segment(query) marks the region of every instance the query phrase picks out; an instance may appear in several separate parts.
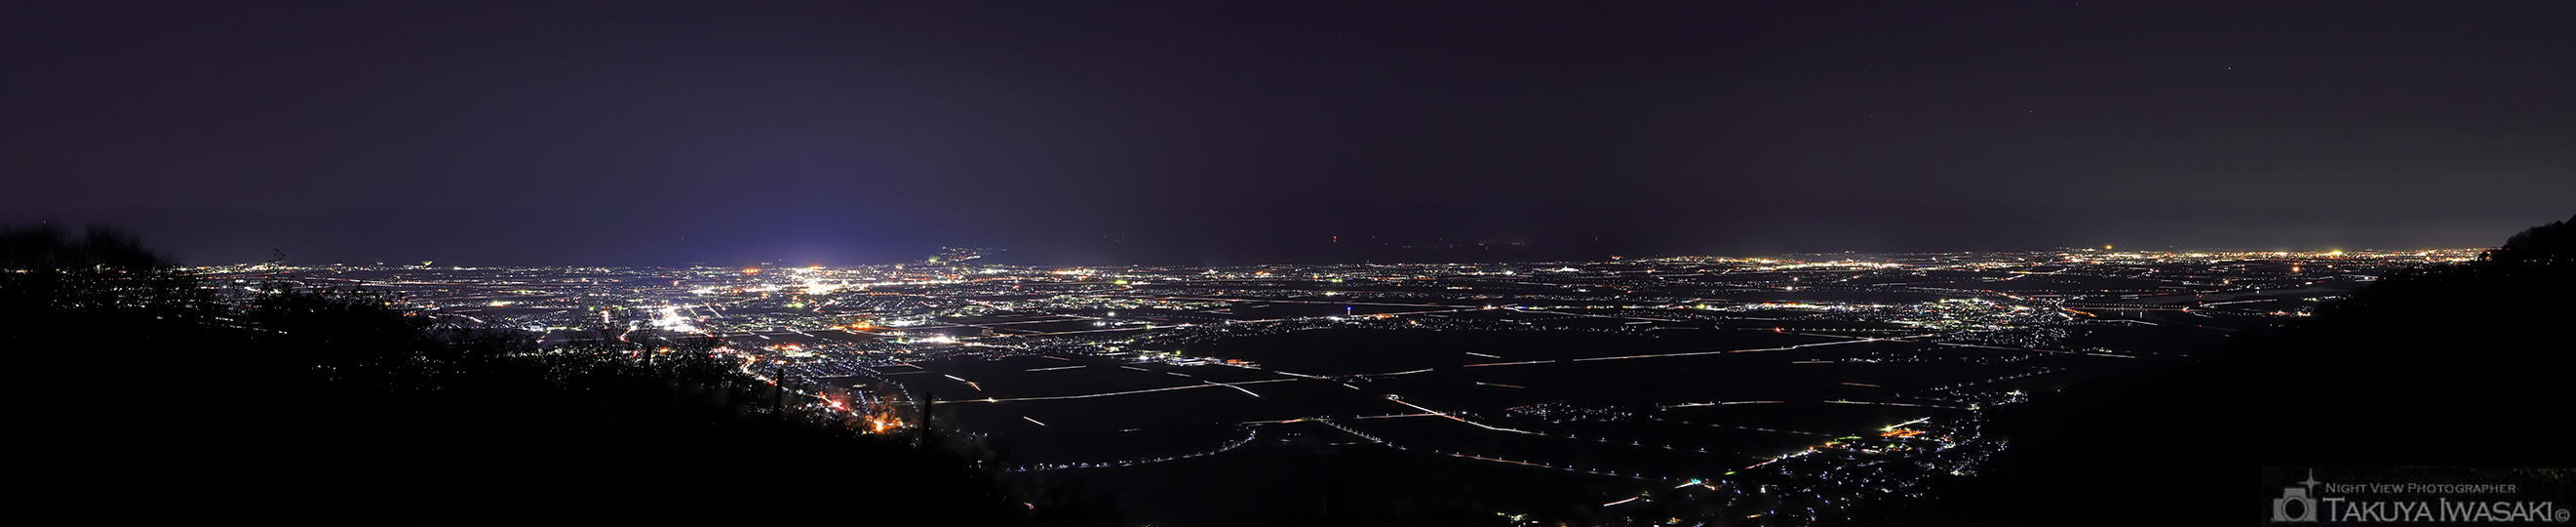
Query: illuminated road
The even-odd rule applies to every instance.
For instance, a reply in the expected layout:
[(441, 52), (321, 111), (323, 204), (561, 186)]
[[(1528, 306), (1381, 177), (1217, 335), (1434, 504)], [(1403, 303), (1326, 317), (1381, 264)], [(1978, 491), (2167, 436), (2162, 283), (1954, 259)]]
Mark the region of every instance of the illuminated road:
[(1251, 393), (1236, 386), (1241, 385), (1296, 381), (1302, 379), (1272, 379), (1270, 380), (1247, 381), (1232, 383), (1219, 383), (1209, 382), (1205, 384), (1091, 394), (1059, 396), (1004, 398), (971, 399), (960, 402), (983, 402), (990, 403), (1023, 401), (1081, 399), (1180, 390), (1216, 387), (1229, 387)]

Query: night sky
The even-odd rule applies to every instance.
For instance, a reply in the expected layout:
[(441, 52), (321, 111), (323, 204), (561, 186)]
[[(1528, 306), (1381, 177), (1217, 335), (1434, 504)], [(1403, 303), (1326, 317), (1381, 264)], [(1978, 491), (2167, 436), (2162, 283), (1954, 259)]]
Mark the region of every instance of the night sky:
[(256, 262), (282, 250), (292, 263), (589, 264), (861, 264), (920, 258), (941, 245), (993, 246), (1027, 263), (1224, 263), (1678, 254), (2021, 249), (2106, 245), (2143, 249), (2342, 249), (2492, 246), (2516, 231), (2576, 212), (2576, 2), (2093, 2), (2045, 3), (1667, 2), (1195, 2), (911, 2), (498, 3), (9, 2), (0, 15), (0, 222), (120, 225), (191, 264)]

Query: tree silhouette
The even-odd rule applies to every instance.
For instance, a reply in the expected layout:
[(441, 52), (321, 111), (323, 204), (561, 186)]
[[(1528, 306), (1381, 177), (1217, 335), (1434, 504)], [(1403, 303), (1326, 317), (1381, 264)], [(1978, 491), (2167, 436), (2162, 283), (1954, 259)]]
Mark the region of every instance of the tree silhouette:
[(199, 287), (197, 276), (175, 266), (169, 258), (143, 247), (135, 237), (110, 228), (94, 227), (78, 238), (54, 224), (0, 231), (0, 320), (8, 321), (5, 337), (18, 343), (73, 332), (95, 331), (124, 334), (182, 328), (199, 322), (209, 296)]

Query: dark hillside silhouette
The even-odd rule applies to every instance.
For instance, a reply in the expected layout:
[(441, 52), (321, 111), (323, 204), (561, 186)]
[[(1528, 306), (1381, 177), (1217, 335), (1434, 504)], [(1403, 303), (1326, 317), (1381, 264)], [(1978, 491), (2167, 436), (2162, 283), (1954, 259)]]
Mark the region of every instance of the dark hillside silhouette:
[(1957, 482), (1942, 499), (1890, 519), (1895, 523), (1951, 525), (2054, 525), (2120, 510), (2128, 520), (2172, 524), (2251, 522), (2257, 465), (2406, 464), (2515, 464), (2564, 459), (2552, 438), (2571, 401), (2566, 314), (2576, 286), (2576, 217), (2524, 230), (2476, 260), (2400, 271), (2317, 309), (2314, 315), (2266, 333), (2232, 335), (2235, 345), (2212, 351), (2181, 371), (2148, 373), (2089, 382), (1996, 411), (1997, 429), (2013, 443), (1979, 479)]
[[(2561, 220), (2525, 230), (2475, 261), (2403, 271), (2319, 308), (2317, 314), (2241, 349), (2228, 359), (2253, 397), (2245, 419), (2258, 439), (2259, 456), (2275, 462), (2311, 462), (2335, 458), (2496, 460), (2527, 458), (2533, 450), (2507, 447), (2498, 441), (2544, 431), (2533, 423), (2564, 412), (2576, 399), (2567, 388), (2570, 380), (2569, 302), (2576, 301), (2576, 225)], [(2321, 441), (2350, 426), (2369, 430), (2364, 441)]]
[(43, 463), (23, 463), (15, 473), (40, 484), (41, 502), (81, 505), (90, 521), (177, 519), (346, 524), (527, 522), (827, 521), (864, 524), (1085, 525), (1115, 519), (1115, 507), (1012, 487), (969, 445), (872, 436), (797, 401), (779, 401), (773, 387), (737, 372), (738, 358), (710, 353), (720, 341), (677, 337), (639, 358), (633, 346), (604, 339), (540, 349), (526, 333), (433, 324), (377, 292), (296, 289), (273, 283), (252, 294), (213, 296), (194, 277), (114, 231), (96, 230), (79, 239), (49, 226), (5, 232), (7, 332), (21, 366), (15, 405)]

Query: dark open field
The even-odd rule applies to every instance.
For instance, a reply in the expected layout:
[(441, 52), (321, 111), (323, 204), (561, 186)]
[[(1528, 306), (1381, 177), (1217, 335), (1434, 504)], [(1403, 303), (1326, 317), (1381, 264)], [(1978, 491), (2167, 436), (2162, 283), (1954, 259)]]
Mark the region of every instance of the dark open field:
[[(1914, 398), (1938, 387), (1971, 383), (2035, 390), (2053, 389), (2082, 376), (2150, 360), (1967, 347), (1752, 329), (1703, 329), (1633, 333), (1590, 331), (1462, 331), (1335, 329), (1242, 337), (1181, 347), (1185, 356), (1251, 360), (1262, 367), (1178, 366), (1126, 357), (1052, 356), (953, 359), (915, 363), (924, 373), (893, 376), (914, 391), (939, 393), (942, 418), (954, 427), (989, 435), (1011, 464), (1126, 463), (1130, 466), (1046, 471), (1048, 477), (1080, 477), (1123, 492), (1174, 492), (1219, 501), (1169, 500), (1143, 516), (1184, 520), (1222, 510), (1273, 510), (1300, 515), (1325, 478), (1374, 479), (1494, 472), (1556, 490), (1554, 499), (1593, 494), (1591, 487), (1627, 491), (1716, 476), (1844, 436), (1874, 436), (1882, 427), (1922, 418), (1953, 419), (1969, 415), (1961, 403)], [(1172, 487), (1174, 473), (1246, 474), (1226, 484), (1242, 493)], [(1496, 310), (1457, 314), (1505, 319), (1569, 315)], [(2102, 337), (2117, 338), (2162, 328), (2101, 326)], [(1498, 500), (1509, 491), (1489, 489), (1458, 496), (1460, 500)]]
[[(1097, 462), (1142, 459), (1210, 450), (1243, 435), (1235, 425), (1322, 417), (1415, 449), (1476, 452), (1551, 463), (1606, 463), (1676, 477), (1745, 464), (1821, 441), (1815, 434), (1857, 434), (1909, 419), (1959, 412), (1941, 408), (1825, 403), (1831, 401), (1925, 403), (1893, 397), (1897, 392), (2030, 370), (2026, 367), (1950, 361), (1863, 363), (1843, 359), (1895, 356), (1977, 357), (2001, 352), (1900, 342), (1846, 342), (1845, 338), (1756, 331), (1708, 330), (1661, 338), (1598, 332), (1562, 332), (1328, 330), (1259, 336), (1189, 346), (1187, 354), (1258, 361), (1265, 369), (1212, 366), (1179, 367), (1120, 358), (1022, 356), (996, 360), (958, 359), (916, 363), (929, 373), (896, 376), (915, 391), (940, 393), (944, 417), (961, 428), (991, 435), (1019, 463)], [(1621, 410), (1625, 420), (1554, 423), (1510, 412), (1510, 408), (1547, 402)], [(1369, 419), (1355, 417), (1424, 413), (1405, 403), (1535, 434), (1497, 431), (1437, 416)], [(1767, 400), (1783, 403), (1662, 408), (1682, 404)], [(1363, 440), (1332, 429), (1342, 442)], [(1207, 383), (1248, 383), (1232, 388)]]

